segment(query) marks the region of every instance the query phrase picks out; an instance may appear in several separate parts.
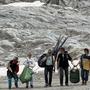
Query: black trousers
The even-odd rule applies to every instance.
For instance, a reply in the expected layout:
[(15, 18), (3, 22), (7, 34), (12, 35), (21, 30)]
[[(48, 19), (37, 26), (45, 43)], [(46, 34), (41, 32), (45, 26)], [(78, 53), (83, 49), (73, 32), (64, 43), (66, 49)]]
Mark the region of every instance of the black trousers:
[(63, 85), (63, 77), (65, 72), (65, 85), (69, 84), (68, 83), (68, 68), (69, 67), (65, 68), (60, 67), (60, 85)]
[(52, 81), (52, 76), (53, 70), (53, 66), (52, 65), (50, 66), (46, 66), (45, 69), (44, 73), (45, 77), (45, 84), (47, 85), (51, 85)]

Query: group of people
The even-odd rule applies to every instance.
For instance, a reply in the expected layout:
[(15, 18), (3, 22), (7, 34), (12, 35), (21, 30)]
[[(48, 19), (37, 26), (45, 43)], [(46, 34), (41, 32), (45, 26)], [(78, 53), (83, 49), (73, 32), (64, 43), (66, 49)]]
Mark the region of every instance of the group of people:
[[(44, 68), (45, 83), (45, 87), (51, 87), (52, 85), (52, 81), (53, 71), (55, 71), (55, 62), (57, 62), (57, 67), (60, 77), (60, 86), (63, 86), (64, 84), (63, 76), (64, 77), (65, 75), (65, 85), (67, 86), (69, 85), (68, 80), (69, 82), (68, 78), (69, 72), (69, 65), (68, 61), (74, 62), (73, 61), (71, 57), (65, 49), (66, 48), (61, 47), (56, 57), (54, 55), (53, 57), (52, 51), (53, 50), (49, 49), (46, 55), (45, 68), (44, 66), (45, 70)], [(18, 88), (18, 76), (17, 74), (19, 70), (18, 57), (15, 57), (14, 59), (9, 62), (7, 67), (8, 71), (7, 69), (8, 84), (8, 88), (11, 89), (12, 85), (12, 78), (14, 78), (15, 82), (15, 87)], [(85, 48), (84, 50), (84, 54), (81, 55), (79, 65), (80, 63), (81, 73), (82, 85), (86, 85), (88, 80), (89, 73), (89, 69), (87, 69), (83, 63), (83, 61), (88, 60), (88, 61), (90, 60), (89, 49)], [(25, 65), (31, 68), (32, 70), (35, 65), (33, 62), (33, 60), (31, 58), (32, 54), (30, 53), (29, 52), (27, 60), (25, 60), (24, 65)], [(32, 79), (30, 81), (30, 86), (32, 89), (33, 87), (33, 76), (32, 74)], [(26, 83), (26, 88), (28, 88), (29, 86), (29, 81), (27, 82)]]
[[(17, 74), (19, 71), (19, 66), (18, 57), (14, 57), (13, 60), (10, 61), (7, 66), (7, 70), (8, 84), (8, 88), (11, 89), (12, 85), (12, 79), (14, 79), (16, 89), (17, 87), (18, 89), (18, 74)], [(32, 56), (31, 52), (29, 53), (28, 53), (27, 57), (24, 63), (23, 63), (25, 66), (30, 68), (33, 69), (33, 68), (35, 65), (35, 64), (31, 57)], [(30, 81), (26, 82), (26, 88), (29, 88), (29, 84), (30, 82), (30, 87), (33, 88), (33, 73), (31, 78)]]

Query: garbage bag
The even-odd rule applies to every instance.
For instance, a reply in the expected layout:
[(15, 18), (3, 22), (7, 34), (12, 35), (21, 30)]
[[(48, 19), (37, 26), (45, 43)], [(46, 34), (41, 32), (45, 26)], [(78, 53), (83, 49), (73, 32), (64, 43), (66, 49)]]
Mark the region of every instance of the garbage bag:
[(33, 72), (31, 68), (30, 70), (30, 68), (25, 66), (19, 78), (21, 79), (19, 80), (23, 83), (25, 83), (31, 80)]
[(78, 83), (80, 80), (80, 74), (79, 69), (71, 69), (70, 72), (70, 81), (73, 83)]

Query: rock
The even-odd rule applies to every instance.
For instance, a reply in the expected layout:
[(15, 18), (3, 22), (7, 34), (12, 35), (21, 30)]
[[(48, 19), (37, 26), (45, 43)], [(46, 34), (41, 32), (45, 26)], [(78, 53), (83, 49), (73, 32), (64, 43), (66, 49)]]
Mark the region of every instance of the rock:
[(5, 4), (7, 4), (15, 2), (22, 2), (20, 1), (25, 2), (33, 2), (38, 0), (0, 0), (0, 3)]
[(6, 40), (2, 40), (1, 42), (0, 40), (0, 46), (5, 49), (13, 49), (14, 47), (12, 43), (10, 41)]
[[(64, 45), (68, 51), (72, 54), (73, 58), (78, 57), (79, 57), (82, 52), (81, 50), (86, 47), (90, 48), (90, 39), (89, 41), (90, 35), (90, 29), (89, 31), (90, 25), (90, 14), (88, 11), (90, 8), (90, 7), (88, 7), (85, 12), (83, 9), (75, 9), (71, 7), (63, 7), (55, 5), (42, 6), (27, 6), (26, 3), (21, 7), (20, 8), (21, 3), (18, 3), (18, 5), (14, 7), (12, 2), (12, 7), (10, 4), (6, 5), (1, 5), (0, 8), (0, 46), (5, 50), (3, 56), (3, 58), (5, 58), (4, 56), (8, 56), (10, 52), (17, 53), (20, 57), (24, 56), (23, 57), (27, 55), (25, 54), (31, 51), (33, 55), (33, 56), (37, 57), (46, 51), (50, 48), (52, 49), (55, 45), (59, 36), (64, 37), (70, 36), (69, 37), (69, 38), (65, 44)], [(75, 53), (75, 57), (73, 56)], [(40, 2), (39, 2), (40, 4), (42, 3)], [(32, 4), (31, 2), (30, 4)], [(25, 4), (26, 6), (24, 6)]]
[(0, 47), (0, 55), (3, 54), (4, 54), (4, 49)]

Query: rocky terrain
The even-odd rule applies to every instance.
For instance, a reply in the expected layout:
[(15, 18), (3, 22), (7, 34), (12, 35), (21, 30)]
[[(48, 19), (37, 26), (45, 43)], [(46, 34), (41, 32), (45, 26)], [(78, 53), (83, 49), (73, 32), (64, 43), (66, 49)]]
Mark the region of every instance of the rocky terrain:
[[(22, 3), (16, 4), (18, 3), (14, 4), (0, 5), (0, 60), (1, 64), (2, 64), (8, 60), (7, 58), (9, 54), (14, 53), (18, 53), (16, 54), (20, 57), (25, 57), (27, 53), (27, 52), (32, 51), (33, 55), (37, 57), (47, 50), (47, 49), (52, 48), (54, 47), (56, 43), (59, 36), (63, 36), (65, 37), (70, 36), (64, 45), (67, 49), (73, 58), (75, 58), (79, 57), (82, 52), (83, 48), (87, 47), (90, 48), (90, 25), (90, 1), (88, 0), (82, 0), (82, 2), (80, 8), (76, 8), (70, 7), (71, 6), (66, 7), (55, 5), (54, 4), (45, 6), (46, 5), (37, 6), (39, 7), (33, 6), (22, 6)], [(38, 1), (37, 1), (37, 2), (41, 3)]]
[(6, 4), (10, 3), (23, 1), (24, 2), (33, 2), (38, 0), (0, 0), (1, 5), (2, 4)]

